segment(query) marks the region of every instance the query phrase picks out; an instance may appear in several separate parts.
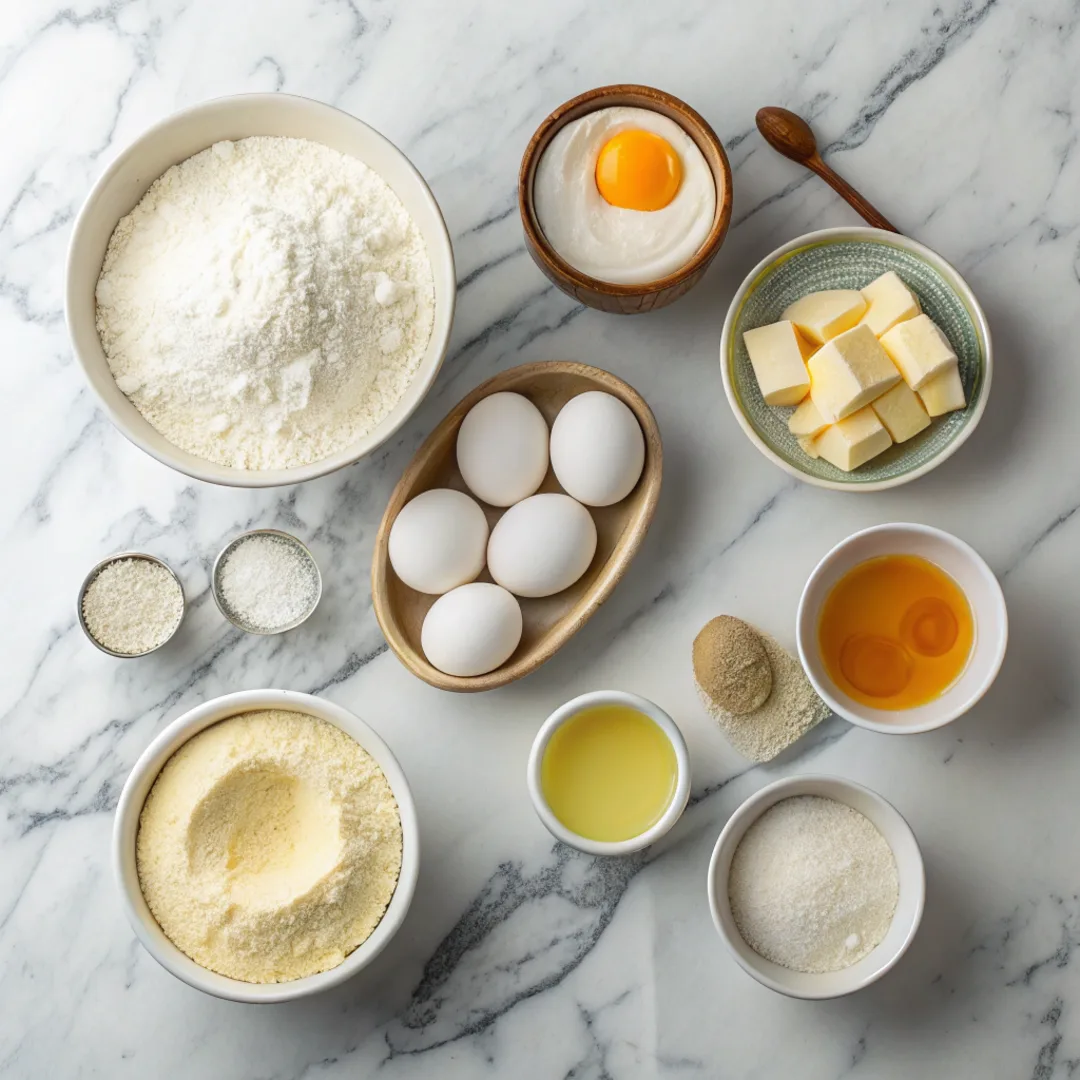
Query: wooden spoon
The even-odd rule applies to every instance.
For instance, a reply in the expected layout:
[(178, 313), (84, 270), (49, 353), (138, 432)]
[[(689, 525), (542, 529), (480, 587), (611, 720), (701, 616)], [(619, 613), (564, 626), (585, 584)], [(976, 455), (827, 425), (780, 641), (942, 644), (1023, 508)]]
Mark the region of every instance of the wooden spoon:
[(824, 162), (819, 152), (815, 137), (808, 123), (795, 113), (781, 107), (764, 107), (756, 113), (756, 123), (765, 140), (779, 153), (811, 170), (823, 179), (871, 225), (881, 229), (899, 233), (898, 229), (890, 222), (867, 200)]

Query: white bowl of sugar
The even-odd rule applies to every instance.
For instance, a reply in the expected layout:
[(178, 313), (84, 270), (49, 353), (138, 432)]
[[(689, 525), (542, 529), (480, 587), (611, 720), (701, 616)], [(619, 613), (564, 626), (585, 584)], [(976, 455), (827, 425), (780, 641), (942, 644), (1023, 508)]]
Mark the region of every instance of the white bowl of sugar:
[[(236, 487), (268, 487), (307, 481), (357, 461), (387, 441), (418, 407), (436, 377), (446, 353), (455, 305), (456, 279), (451, 242), (440, 209), (422, 176), (391, 142), (355, 117), (318, 101), (282, 94), (253, 94), (215, 99), (177, 113), (146, 131), (114, 160), (89, 193), (73, 229), (66, 269), (66, 319), (74, 350), (107, 415), (126, 438), (165, 464), (196, 479)], [(190, 199), (193, 181), (177, 171), (134, 228), (124, 254), (129, 257), (101, 294), (99, 287), (114, 232), (143, 201), (152, 185), (173, 167), (211, 149), (219, 158), (244, 160), (246, 171), (219, 178), (243, 213), (215, 229), (212, 198)], [(357, 209), (385, 199), (387, 190), (416, 265), (431, 264), (407, 304), (398, 303), (409, 287), (404, 274), (391, 281), (383, 270), (386, 235), (376, 214), (357, 226)], [(192, 364), (220, 342), (236, 340), (237, 355), (252, 357), (251, 370), (210, 387), (190, 385)], [(274, 203), (275, 193), (292, 182), (301, 195), (313, 188), (309, 174), (331, 152), (343, 174), (321, 185), (325, 206), (308, 198), (306, 217)], [(291, 160), (278, 153), (279, 174), (269, 175), (240, 141), (254, 137), (264, 144), (293, 142)], [(372, 394), (348, 398), (349, 420), (337, 420), (338, 380), (362, 379)], [(395, 320), (408, 304), (421, 308), (430, 333), (407, 325), (404, 346)], [(244, 426), (248, 421), (280, 435), (277, 446), (255, 444)], [(355, 336), (370, 324), (374, 329), (361, 374)], [(211, 403), (234, 398), (252, 413), (240, 417)], [(149, 242), (175, 240), (172, 260), (160, 258)], [(326, 286), (328, 267), (345, 267), (352, 279)], [(358, 315), (361, 274), (364, 300), (383, 323)], [(175, 273), (172, 294), (161, 282), (163, 262)], [(319, 341), (319, 348), (293, 356), (300, 341)], [(200, 450), (219, 441), (226, 446), (216, 459)], [(205, 375), (212, 381), (223, 368), (207, 360)], [(333, 335), (321, 334), (319, 319), (334, 323)], [(280, 444), (286, 439), (303, 444), (302, 454)], [(146, 374), (160, 362), (161, 382)], [(209, 220), (203, 238), (199, 215)]]
[(715, 846), (708, 871), (708, 898), (715, 926), (740, 967), (764, 986), (791, 997), (813, 1000), (841, 997), (867, 987), (891, 970), (907, 950), (920, 924), (925, 901), (925, 874), (919, 845), (903, 816), (880, 795), (850, 781), (820, 774), (779, 779), (746, 800), (729, 819)]

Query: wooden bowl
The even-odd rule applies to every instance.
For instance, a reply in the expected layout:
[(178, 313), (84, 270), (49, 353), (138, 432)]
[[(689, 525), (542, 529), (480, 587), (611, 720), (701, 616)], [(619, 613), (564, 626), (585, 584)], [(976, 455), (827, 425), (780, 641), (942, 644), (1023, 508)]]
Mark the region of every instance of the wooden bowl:
[[(732, 181), (729, 163), (723, 145), (709, 124), (685, 102), (660, 90), (641, 85), (621, 84), (592, 89), (561, 105), (544, 120), (531, 139), (523, 156), (519, 176), (518, 199), (527, 249), (541, 271), (561, 290), (589, 307), (616, 314), (638, 314), (666, 306), (682, 296), (698, 282), (721, 247), (729, 225), (732, 203)], [(593, 111), (616, 106), (638, 107), (660, 113), (677, 123), (699, 147), (712, 172), (717, 194), (713, 225), (706, 239), (690, 261), (673, 274), (646, 284), (625, 285), (609, 283), (582, 273), (559, 256), (545, 238), (534, 209), (533, 185), (537, 164), (553, 137), (567, 124)]]
[[(376, 617), (392, 650), (411, 672), (437, 688), (460, 692), (486, 691), (517, 680), (543, 664), (583, 626), (619, 582), (644, 539), (656, 507), (662, 476), (662, 445), (655, 418), (644, 400), (626, 383), (604, 370), (575, 362), (553, 361), (527, 364), (501, 373), (480, 385), (457, 404), (422, 445), (392, 493), (377, 534), (372, 565), (372, 597)], [(388, 555), (389, 530), (406, 502), (430, 488), (447, 487), (469, 492), (456, 465), (456, 434), (465, 415), (480, 400), (499, 391), (520, 393), (535, 404), (550, 425), (567, 400), (587, 390), (604, 391), (622, 400), (636, 416), (645, 437), (645, 461), (641, 477), (632, 492), (619, 503), (606, 507), (589, 507), (598, 532), (596, 555), (586, 573), (570, 588), (547, 598), (519, 598), (523, 619), (523, 634), (516, 652), (501, 667), (481, 676), (461, 677), (444, 674), (427, 661), (421, 647), (421, 626), (436, 596), (419, 593), (405, 585), (392, 570)], [(550, 468), (539, 491), (563, 491)], [(491, 527), (505, 510), (482, 504)], [(490, 581), (486, 568), (479, 580)]]

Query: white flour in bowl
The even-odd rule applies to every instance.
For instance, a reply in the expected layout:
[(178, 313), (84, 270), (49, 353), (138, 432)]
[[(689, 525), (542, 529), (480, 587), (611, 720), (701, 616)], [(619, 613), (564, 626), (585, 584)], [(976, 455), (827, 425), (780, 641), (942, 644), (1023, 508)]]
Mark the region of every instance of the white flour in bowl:
[(178, 447), (218, 464), (245, 469), (289, 468), (314, 462), (344, 449), (379, 425), (403, 396), (425, 351), (433, 326), (434, 292), (430, 261), (419, 229), (390, 187), (361, 161), (310, 141), (277, 137), (257, 137), (217, 144), (166, 171), (112, 233), (96, 292), (98, 332), (116, 382), (155, 429)]

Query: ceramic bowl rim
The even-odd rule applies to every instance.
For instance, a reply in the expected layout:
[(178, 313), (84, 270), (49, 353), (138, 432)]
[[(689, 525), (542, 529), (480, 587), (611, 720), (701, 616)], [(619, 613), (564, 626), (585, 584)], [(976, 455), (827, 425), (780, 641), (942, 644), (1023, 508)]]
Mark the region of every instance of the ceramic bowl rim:
[[(260, 488), (292, 485), (325, 476), (365, 458), (387, 442), (406, 423), (424, 401), (445, 361), (453, 325), (457, 286), (452, 242), (442, 211), (425, 179), (407, 156), (384, 135), (354, 115), (325, 102), (295, 94), (255, 92), (214, 97), (171, 113), (143, 130), (117, 153), (87, 193), (76, 217), (65, 255), (64, 313), (68, 339), (99, 406), (122, 436), (158, 461), (184, 475), (213, 484), (239, 488)], [(421, 362), (405, 394), (416, 393), (416, 400), (386, 430), (380, 431), (376, 442), (368, 434), (337, 453), (305, 465), (287, 468), (249, 470), (220, 465), (187, 453), (155, 430), (153, 438), (133, 428), (128, 417), (98, 390), (91, 373), (99, 366), (81, 348), (82, 333), (75, 326), (80, 291), (87, 275), (74, 264), (90, 221), (99, 215), (99, 203), (116, 178), (147, 143), (159, 139), (182, 122), (248, 105), (277, 106), (329, 117), (360, 132), (373, 144), (380, 144), (401, 162), (404, 171), (415, 184), (415, 194), (430, 209), (440, 243), (438, 250), (428, 250), (434, 281), (441, 282), (447, 299), (436, 302), (432, 336), (424, 356), (434, 343), (433, 361)]]
[[(824, 1000), (847, 996), (876, 982), (893, 968), (908, 950), (917, 933), (924, 913), (926, 887), (924, 862), (918, 840), (906, 819), (894, 805), (877, 792), (859, 783), (829, 774), (809, 773), (782, 778), (763, 787), (743, 801), (726, 822), (714, 846), (708, 866), (707, 889), (709, 907), (714, 925), (729, 952), (744, 971), (769, 989), (789, 997), (807, 1000)], [(848, 805), (842, 793), (857, 792), (874, 805), (878, 820), (889, 819), (893, 830), (908, 840), (914, 857), (902, 864), (895, 847), (891, 844), (901, 888), (914, 888), (916, 898), (910, 926), (892, 954), (873, 970), (859, 978), (851, 976), (840, 989), (817, 992), (797, 989), (774, 978), (754, 962), (755, 951), (738, 935), (749, 956), (743, 954), (730, 936), (738, 933), (730, 909), (725, 879), (722, 899), (718, 894), (717, 879), (720, 861), (726, 859), (730, 872), (730, 859), (749, 827), (774, 805), (784, 799), (804, 794), (820, 794), (823, 788), (831, 793), (823, 796)], [(821, 976), (843, 982), (845, 973), (854, 970), (849, 968)]]
[[(644, 84), (620, 83), (601, 86), (583, 92), (557, 106), (536, 128), (522, 156), (518, 178), (518, 205), (524, 231), (528, 239), (543, 256), (549, 266), (573, 287), (614, 298), (636, 298), (654, 295), (682, 284), (709, 263), (723, 244), (730, 223), (732, 180), (730, 164), (722, 141), (701, 114), (686, 102), (672, 94)], [(608, 107), (610, 98), (628, 94), (647, 98), (653, 95), (677, 112), (688, 116), (717, 155), (723, 167), (720, 176), (707, 160), (716, 191), (716, 216), (709, 233), (685, 264), (666, 276), (638, 284), (620, 284), (593, 277), (576, 268), (555, 251), (544, 233), (535, 210), (534, 193), (535, 167), (557, 133), (570, 122), (565, 116), (586, 104), (581, 117)], [(658, 111), (647, 103), (633, 107), (653, 112)], [(685, 132), (689, 135), (686, 125), (673, 120)]]
[[(1008, 643), (1008, 612), (1000, 582), (982, 556), (967, 542), (944, 530), (931, 526), (908, 522), (888, 522), (862, 529), (848, 536), (832, 547), (815, 566), (802, 589), (796, 616), (796, 637), (800, 661), (815, 690), (833, 712), (856, 726), (889, 735), (919, 734), (943, 727), (967, 713), (984, 697), (995, 681), (1003, 665)], [(986, 583), (993, 597), (997, 642), (996, 651), (985, 678), (966, 699), (950, 709), (943, 710), (939, 716), (921, 723), (884, 723), (871, 719), (839, 700), (832, 684), (817, 677), (812, 659), (818, 655), (816, 628), (820, 605), (810, 610), (810, 594), (821, 578), (862, 538), (888, 533), (920, 535), (950, 548), (964, 558)], [(978, 634), (972, 650), (972, 657), (990, 635)], [(895, 714), (902, 717), (904, 709)]]
[[(724, 320), (720, 345), (721, 372), (725, 394), (737, 422), (751, 443), (769, 460), (800, 481), (826, 489), (851, 493), (871, 493), (899, 487), (928, 473), (952, 456), (972, 435), (984, 414), (991, 389), (993, 366), (993, 347), (990, 329), (982, 307), (970, 286), (955, 267), (935, 251), (904, 235), (868, 226), (841, 226), (809, 232), (783, 244), (760, 260), (746, 276), (733, 297)], [(729, 361), (736, 321), (746, 299), (756, 286), (761, 275), (791, 252), (817, 244), (845, 241), (878, 243), (901, 248), (921, 258), (940, 274), (968, 311), (982, 345), (983, 359), (979, 398), (963, 426), (950, 441), (925, 462), (896, 476), (881, 480), (861, 482), (832, 480), (803, 471), (778, 454), (762, 439), (746, 416), (734, 387)]]
[[(681, 817), (689, 798), (691, 781), (689, 752), (682, 733), (669, 714), (654, 703), (636, 694), (614, 690), (599, 690), (580, 695), (565, 703), (547, 717), (534, 739), (527, 764), (527, 784), (535, 812), (543, 824), (556, 839), (587, 854), (602, 856), (618, 856), (634, 853), (654, 843), (667, 833)], [(591, 840), (570, 830), (557, 819), (543, 795), (541, 780), (541, 766), (545, 750), (556, 730), (572, 718), (586, 709), (605, 705), (622, 705), (645, 714), (661, 728), (673, 746), (677, 764), (676, 786), (670, 802), (659, 820), (642, 834), (623, 841), (608, 842)]]
[[(155, 960), (171, 974), (194, 988), (216, 997), (244, 1003), (274, 1003), (300, 999), (337, 986), (368, 966), (384, 949), (403, 924), (415, 892), (419, 869), (419, 832), (415, 805), (406, 776), (389, 746), (367, 723), (341, 706), (306, 693), (272, 689), (256, 689), (227, 694), (197, 705), (166, 726), (140, 755), (124, 784), (115, 813), (112, 837), (112, 863), (123, 910), (137, 938)], [(379, 764), (397, 801), (403, 836), (402, 864), (395, 891), (382, 918), (369, 938), (332, 969), (288, 982), (259, 984), (236, 980), (204, 968), (186, 955), (165, 936), (149, 909), (139, 885), (135, 855), (139, 819), (145, 799), (160, 770), (177, 749), (201, 731), (229, 717), (261, 709), (277, 709), (305, 713), (334, 724), (359, 743)]]

